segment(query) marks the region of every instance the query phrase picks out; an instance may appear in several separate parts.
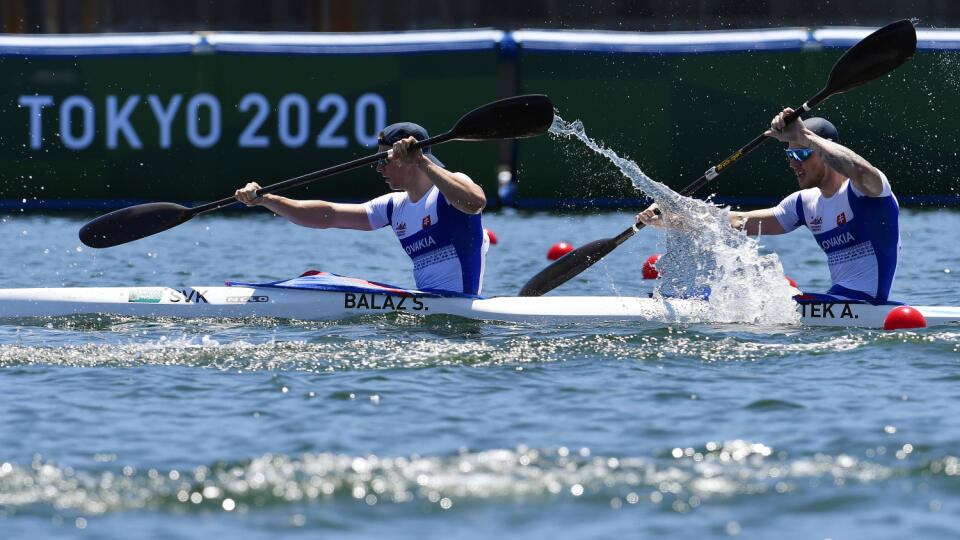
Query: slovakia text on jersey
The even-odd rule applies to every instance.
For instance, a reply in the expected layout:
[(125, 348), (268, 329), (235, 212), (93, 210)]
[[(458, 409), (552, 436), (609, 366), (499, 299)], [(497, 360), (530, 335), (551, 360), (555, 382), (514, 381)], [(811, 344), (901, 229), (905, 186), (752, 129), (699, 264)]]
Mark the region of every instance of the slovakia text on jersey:
[(827, 254), (832, 284), (831, 293), (844, 294), (856, 297), (866, 295), (865, 299), (875, 302), (887, 302), (894, 278), (900, 246), (898, 223), (899, 205), (886, 177), (881, 172), (883, 191), (879, 197), (870, 197), (858, 192), (848, 179), (832, 197), (823, 197), (818, 187), (796, 192), (785, 198), (773, 211), (787, 233), (804, 225), (813, 233), (819, 246)]
[(434, 185), (418, 202), (411, 202), (406, 191), (383, 195), (364, 204), (371, 227), (375, 229), (391, 225), (404, 250), (412, 258), (417, 288), (425, 290), (442, 290), (473, 294), (480, 294), (489, 241), (483, 231), (480, 215), (465, 214), (452, 206)]

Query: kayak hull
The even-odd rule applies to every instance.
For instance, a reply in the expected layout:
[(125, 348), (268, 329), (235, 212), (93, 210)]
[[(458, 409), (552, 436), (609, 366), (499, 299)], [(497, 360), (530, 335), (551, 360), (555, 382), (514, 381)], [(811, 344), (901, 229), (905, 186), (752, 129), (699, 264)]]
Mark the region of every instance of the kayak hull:
[[(705, 301), (696, 299), (661, 299), (633, 297), (592, 296), (497, 297), (484, 299), (453, 297), (402, 296), (368, 292), (328, 291), (237, 286), (213, 286), (209, 287), (100, 287), (0, 289), (0, 317), (11, 318), (102, 313), (146, 317), (201, 318), (234, 318), (271, 317), (304, 320), (335, 320), (394, 312), (421, 315), (445, 314), (480, 320), (518, 322), (635, 321), (657, 323), (688, 323), (705, 321), (708, 305)], [(898, 306), (839, 302), (806, 302), (798, 305), (798, 323), (811, 326), (829, 326), (882, 328), (887, 314)], [(960, 307), (914, 306), (924, 317), (928, 326), (960, 323)]]

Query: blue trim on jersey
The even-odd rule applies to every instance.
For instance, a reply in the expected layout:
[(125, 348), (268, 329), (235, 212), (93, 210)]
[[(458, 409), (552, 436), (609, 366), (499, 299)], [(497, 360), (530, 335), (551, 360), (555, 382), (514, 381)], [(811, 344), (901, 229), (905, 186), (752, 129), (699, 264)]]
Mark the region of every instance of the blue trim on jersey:
[[(898, 203), (893, 195), (882, 197), (870, 197), (864, 196), (856, 197), (851, 185), (848, 189), (848, 199), (855, 216), (854, 220), (873, 246), (877, 258), (878, 272), (878, 288), (875, 300), (882, 302), (886, 302), (888, 298), (896, 270), (898, 257), (899, 225), (898, 221), (899, 211)], [(864, 222), (858, 219), (866, 215), (871, 217), (869, 227), (862, 225)]]
[[(804, 291), (801, 295), (796, 295), (792, 298), (799, 304), (803, 304), (824, 303), (824, 302), (833, 303), (863, 304), (868, 303), (865, 299), (860, 299), (846, 298), (839, 296), (834, 296), (830, 294), (822, 293), (813, 293)], [(856, 293), (861, 295), (864, 293)]]
[(839, 286), (835, 286), (831, 291), (837, 290), (831, 294), (819, 293), (813, 293), (804, 291), (801, 295), (797, 295), (793, 297), (798, 304), (831, 303), (856, 304), (889, 305), (905, 305), (904, 303), (893, 301), (879, 302), (863, 292), (856, 291)]
[(902, 305), (901, 302), (890, 301), (884, 298), (885, 299), (876, 298), (864, 292), (851, 289), (838, 285), (833, 285), (828, 291), (827, 295), (838, 295), (848, 299), (856, 300), (862, 303), (868, 303), (874, 305)]
[(392, 218), (394, 206), (394, 200), (391, 196), (387, 203), (386, 212), (388, 225), (393, 226)]
[(806, 225), (803, 200), (802, 194), (798, 194), (797, 198), (796, 207), (796, 211), (798, 218), (797, 222), (794, 224), (797, 228), (802, 225)]
[(875, 303), (883, 303), (887, 301), (893, 280), (897, 262), (897, 251), (899, 235), (898, 224), (899, 208), (893, 195), (881, 197), (856, 196), (851, 185), (847, 186), (848, 202), (853, 213), (853, 218), (824, 233), (812, 233), (821, 248), (828, 256), (832, 253), (864, 243), (869, 243), (875, 255), (877, 264), (877, 288), (875, 296), (866, 291), (853, 291), (838, 285), (833, 286), (827, 293), (849, 295), (856, 293), (853, 297)]
[[(460, 265), (462, 282), (461, 293), (478, 295), (481, 285), (481, 275), (484, 255), (482, 251), (483, 239), (483, 232), (480, 214), (472, 215), (466, 214), (453, 207), (438, 190), (436, 204), (437, 222), (406, 238), (400, 239), (401, 244), (408, 256), (416, 263), (417, 258), (428, 256), (435, 251), (452, 246)], [(388, 203), (388, 216), (390, 207)]]
[(449, 204), (442, 193), (438, 193), (437, 204), (438, 220), (444, 229), (456, 251), (462, 271), (464, 293), (477, 294), (481, 285), (481, 275), (483, 259), (482, 247), (483, 243), (483, 232), (480, 214), (466, 214)]

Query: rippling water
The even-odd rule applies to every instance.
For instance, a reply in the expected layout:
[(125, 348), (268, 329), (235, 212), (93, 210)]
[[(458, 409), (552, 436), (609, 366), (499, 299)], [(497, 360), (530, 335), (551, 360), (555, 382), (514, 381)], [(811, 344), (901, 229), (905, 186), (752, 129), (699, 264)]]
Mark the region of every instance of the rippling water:
[[(778, 325), (481, 324), (452, 317), (390, 316), (322, 323), (274, 319), (192, 321), (93, 316), (0, 320), (0, 529), (2, 538), (204, 538), (214, 534), (237, 538), (314, 537), (464, 538), (523, 537), (957, 538), (960, 531), (960, 328), (944, 327), (893, 333), (853, 329), (809, 329)], [(81, 249), (75, 232), (90, 216), (6, 215), (0, 220), (1, 286), (212, 285), (230, 279), (274, 281), (312, 268), (410, 286), (409, 263), (388, 231), (365, 233), (303, 230), (259, 212), (206, 215), (155, 237), (108, 250)], [(544, 266), (548, 245), (563, 239), (577, 245), (618, 233), (632, 223), (632, 214), (562, 215), (505, 211), (484, 216), (501, 241), (490, 252), (484, 294), (511, 295)], [(960, 227), (960, 210), (905, 210), (902, 220), (904, 251), (894, 297), (915, 303), (957, 305), (960, 299), (956, 274), (960, 253), (943, 235)], [(645, 294), (653, 288), (638, 278), (646, 256), (663, 250), (663, 234), (644, 230), (596, 266), (553, 294)], [(777, 251), (787, 274), (812, 291), (829, 286), (824, 257), (804, 231), (760, 240), (764, 252)]]

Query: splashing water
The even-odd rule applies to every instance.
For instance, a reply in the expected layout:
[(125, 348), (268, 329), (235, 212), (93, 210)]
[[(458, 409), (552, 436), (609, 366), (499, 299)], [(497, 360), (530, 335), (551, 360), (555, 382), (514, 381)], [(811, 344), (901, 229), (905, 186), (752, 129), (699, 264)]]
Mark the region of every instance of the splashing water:
[(649, 177), (631, 160), (619, 157), (613, 150), (601, 146), (587, 136), (580, 120), (569, 123), (556, 114), (549, 132), (555, 135), (577, 138), (594, 151), (606, 157), (632, 182), (635, 188), (653, 199), (663, 211), (678, 216), (682, 226), (666, 230), (666, 252), (657, 265), (663, 279), (654, 293), (658, 298), (701, 296), (708, 292), (710, 301), (703, 309), (704, 322), (740, 322), (778, 324), (799, 322), (793, 297), (795, 291), (787, 282), (777, 254), (760, 255), (758, 241), (729, 226), (729, 207), (720, 207), (708, 202), (683, 196)]

